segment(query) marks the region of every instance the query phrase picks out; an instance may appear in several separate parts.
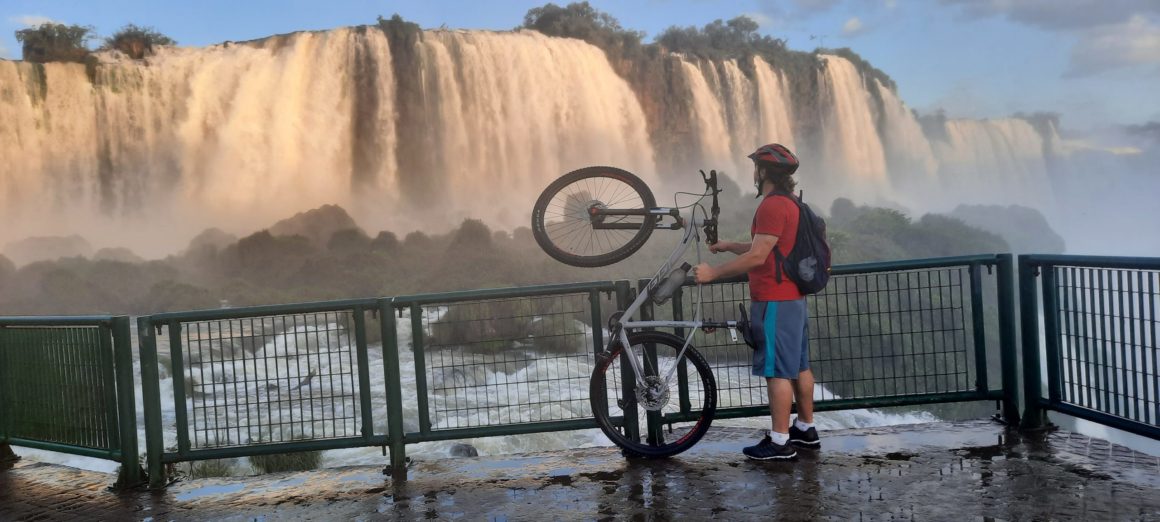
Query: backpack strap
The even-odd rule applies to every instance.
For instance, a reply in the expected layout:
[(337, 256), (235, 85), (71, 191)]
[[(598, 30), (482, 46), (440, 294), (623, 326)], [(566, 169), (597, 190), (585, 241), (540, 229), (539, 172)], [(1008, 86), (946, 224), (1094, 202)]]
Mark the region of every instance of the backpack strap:
[[(775, 281), (780, 284), (784, 281), (782, 275), (783, 271), (782, 266), (786, 260), (786, 256), (782, 254), (778, 245), (773, 247), (775, 258)], [(801, 202), (795, 195), (789, 192), (775, 190), (766, 195), (766, 198), (777, 196), (785, 197), (791, 200), (799, 210), (799, 221), (801, 212)]]

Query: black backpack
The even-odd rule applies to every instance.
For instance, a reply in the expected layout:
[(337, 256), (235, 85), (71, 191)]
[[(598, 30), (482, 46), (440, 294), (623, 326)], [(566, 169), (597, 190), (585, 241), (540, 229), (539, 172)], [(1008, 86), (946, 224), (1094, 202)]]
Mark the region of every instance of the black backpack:
[(826, 240), (826, 226), (824, 221), (811, 210), (809, 206), (791, 193), (783, 192), (775, 192), (766, 197), (779, 196), (789, 198), (799, 208), (799, 220), (795, 244), (791, 251), (786, 254), (775, 244), (776, 281), (781, 283), (783, 274), (795, 283), (801, 293), (806, 295), (820, 292), (825, 288), (830, 277), (831, 261), (831, 251)]

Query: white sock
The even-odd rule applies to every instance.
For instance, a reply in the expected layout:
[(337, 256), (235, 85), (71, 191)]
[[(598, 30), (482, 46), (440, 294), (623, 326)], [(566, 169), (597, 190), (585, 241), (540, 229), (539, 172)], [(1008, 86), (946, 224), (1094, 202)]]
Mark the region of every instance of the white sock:
[(774, 444), (783, 445), (787, 443), (789, 439), (788, 433), (780, 433), (771, 431), (769, 434)]
[(807, 431), (811, 428), (814, 427), (814, 423), (807, 423), (803, 422), (799, 419), (794, 420), (794, 425), (798, 430), (803, 431)]

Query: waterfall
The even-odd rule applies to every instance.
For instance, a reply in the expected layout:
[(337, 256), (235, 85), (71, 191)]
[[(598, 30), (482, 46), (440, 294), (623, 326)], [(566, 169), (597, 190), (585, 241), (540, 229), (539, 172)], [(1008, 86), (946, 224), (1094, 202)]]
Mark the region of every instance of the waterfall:
[[(736, 159), (732, 156), (732, 149), (730, 133), (725, 118), (725, 113), (721, 99), (710, 87), (700, 67), (685, 60), (681, 60), (680, 64), (690, 87), (692, 104), (692, 128), (697, 138), (702, 166), (730, 171), (735, 177), (739, 171), (724, 166), (735, 166)], [(715, 70), (711, 73), (715, 76)]]
[[(414, 51), (420, 55), (426, 105), (419, 109), (426, 128), (397, 129), (396, 81), (388, 38), (378, 28), (346, 28), (329, 31), (297, 33), (244, 44), (224, 44), (202, 49), (166, 48), (146, 61), (132, 61), (105, 54), (91, 79), (82, 65), (0, 61), (0, 216), (10, 225), (0, 235), (0, 244), (32, 235), (78, 233), (90, 237), (124, 236), (126, 226), (151, 239), (141, 253), (158, 255), (180, 249), (194, 234), (211, 225), (247, 234), (292, 213), (330, 203), (342, 205), (364, 223), (401, 232), (453, 226), (466, 217), (478, 217), (505, 228), (525, 226), (535, 194), (564, 171), (595, 163), (617, 165), (649, 178), (655, 169), (647, 125), (637, 97), (597, 48), (578, 40), (549, 38), (535, 32), (504, 33), (449, 31), (426, 32)], [(400, 172), (398, 154), (430, 155), (429, 170)], [(427, 133), (433, 138), (423, 150), (399, 150), (399, 133)], [(406, 188), (421, 179), (442, 197), (438, 202), (418, 201)]]
[(1044, 139), (1029, 122), (1021, 119), (998, 119), (994, 120), (947, 120), (943, 127), (946, 135), (932, 140), (932, 148), (938, 158), (940, 184), (959, 202), (984, 201), (1001, 204), (1019, 204), (1041, 208), (1050, 204), (1052, 200), (1044, 151)]
[(833, 56), (822, 56), (825, 66), (823, 78), (824, 90), (823, 145), (821, 149), (822, 164), (830, 191), (864, 200), (871, 200), (884, 195), (887, 170), (885, 153), (875, 122), (875, 115), (870, 94), (866, 88), (863, 78), (853, 64), (844, 58)]
[(435, 166), (431, 172), (402, 172), (400, 176), (432, 176), (439, 191), (445, 223), (454, 224), (469, 216), (509, 227), (526, 226), (535, 197), (550, 181), (565, 172), (592, 164), (616, 165), (649, 179), (656, 167), (643, 111), (628, 83), (615, 73), (601, 50), (578, 40), (551, 38), (529, 31), (514, 33), (429, 31), (420, 43), (425, 108), (432, 145), (430, 150), (406, 152), (426, 156), (423, 164)]
[(930, 189), (936, 182), (938, 163), (930, 144), (915, 116), (894, 92), (875, 79), (876, 86), (882, 98), (884, 123), (883, 142), (890, 167), (890, 181), (896, 192), (907, 192), (909, 188)]
[(352, 27), (197, 48), (163, 48), (144, 62), (108, 52), (98, 53), (99, 65), (0, 61), (0, 220), (0, 245), (30, 236), (79, 234), (154, 257), (179, 250), (195, 234), (211, 226), (246, 235), (290, 214), (327, 204), (340, 204), (372, 231), (446, 230), (470, 216), (504, 229), (525, 226), (535, 195), (560, 174), (586, 165), (605, 164), (632, 170), (650, 182), (696, 180), (689, 171), (699, 168), (723, 170), (744, 188), (750, 185), (748, 153), (760, 144), (777, 141), (797, 150), (803, 161), (801, 185), (823, 209), (837, 195), (872, 204), (894, 203), (918, 212), (946, 210), (959, 203), (1019, 203), (1040, 207), (1051, 204), (1048, 157), (1059, 152), (1058, 138), (1022, 119), (919, 121), (896, 94), (843, 57), (823, 55), (815, 95), (790, 91), (786, 71), (760, 57), (712, 61), (677, 55), (660, 56), (640, 72), (617, 72), (601, 49), (579, 40), (547, 37), (537, 32), (425, 31), (417, 38), (396, 40), (376, 27)]
[(762, 144), (769, 142), (780, 143), (796, 151), (796, 147), (792, 127), (792, 114), (790, 108), (791, 104), (788, 98), (788, 88), (783, 74), (779, 71), (775, 72), (769, 64), (757, 56), (753, 60), (756, 77), (760, 111), (760, 133), (758, 141)]
[(696, 64), (684, 59), (680, 61), (683, 73), (691, 91), (692, 108), (690, 125), (697, 136), (700, 156), (704, 167), (727, 171), (741, 186), (749, 186), (752, 164), (746, 156), (761, 145), (772, 142), (779, 142), (793, 147), (794, 142), (787, 90), (782, 76), (763, 60), (755, 57), (752, 62), (754, 72), (752, 79), (743, 71), (736, 60), (725, 60), (718, 65), (710, 62), (701, 61)]

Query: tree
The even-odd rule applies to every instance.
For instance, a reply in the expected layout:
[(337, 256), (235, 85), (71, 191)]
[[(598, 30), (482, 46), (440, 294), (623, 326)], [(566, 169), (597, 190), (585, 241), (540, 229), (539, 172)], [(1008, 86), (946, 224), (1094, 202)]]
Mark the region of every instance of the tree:
[(16, 31), (15, 35), (18, 42), (22, 43), (22, 54), (25, 61), (42, 63), (57, 61), (83, 62), (91, 54), (87, 46), (87, 41), (94, 37), (94, 28), (90, 26), (66, 25), (49, 22), (33, 28), (28, 28)]
[(522, 28), (532, 29), (547, 35), (580, 39), (593, 44), (607, 51), (610, 47), (633, 48), (638, 47), (644, 36), (643, 32), (624, 29), (614, 17), (592, 7), (588, 1), (571, 3), (564, 7), (549, 3), (541, 7), (530, 9), (525, 16)]
[(177, 44), (174, 40), (150, 27), (139, 27), (133, 24), (127, 24), (110, 37), (104, 40), (103, 49), (115, 49), (134, 59), (142, 59), (154, 52), (154, 46), (167, 46)]

